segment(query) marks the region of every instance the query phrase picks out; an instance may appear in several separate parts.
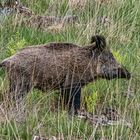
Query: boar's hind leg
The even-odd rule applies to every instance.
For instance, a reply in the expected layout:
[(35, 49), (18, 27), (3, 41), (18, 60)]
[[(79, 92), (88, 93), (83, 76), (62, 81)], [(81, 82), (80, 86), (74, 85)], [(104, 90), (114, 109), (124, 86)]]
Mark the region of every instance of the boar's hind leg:
[(11, 102), (15, 101), (16, 104), (19, 104), (20, 102), (26, 94), (26, 93), (30, 91), (31, 87), (31, 83), (27, 81), (29, 81), (29, 80), (23, 76), (17, 75), (12, 76), (14, 75), (10, 76), (9, 81), (10, 79), (9, 88), (9, 95), (10, 101), (13, 101)]
[(80, 101), (81, 91), (81, 87), (79, 86), (74, 87), (65, 89), (62, 90), (62, 95), (61, 95), (63, 99), (64, 105), (65, 106), (67, 106), (69, 111), (69, 113), (76, 114), (77, 114), (79, 109), (80, 109)]

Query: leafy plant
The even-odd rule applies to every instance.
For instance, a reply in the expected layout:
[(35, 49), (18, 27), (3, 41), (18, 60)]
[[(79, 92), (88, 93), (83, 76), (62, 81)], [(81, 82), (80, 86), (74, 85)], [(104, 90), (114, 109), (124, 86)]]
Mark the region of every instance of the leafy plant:
[(122, 56), (121, 54), (120, 56), (120, 51), (112, 51), (113, 54), (115, 58), (120, 64), (124, 64), (125, 60), (127, 55), (126, 54)]
[(92, 113), (95, 111), (95, 107), (97, 103), (97, 98), (98, 100), (97, 95), (97, 91), (93, 92), (92, 93), (92, 94), (88, 96), (85, 96), (85, 99), (87, 110)]
[(92, 113), (95, 111), (95, 107), (97, 103), (98, 99), (97, 93), (98, 95), (98, 90), (96, 89), (96, 85), (92, 84), (90, 84), (86, 86), (83, 90), (83, 95), (84, 95), (83, 99), (84, 101), (83, 102), (85, 103), (86, 107), (87, 110)]
[(25, 46), (26, 42), (24, 38), (22, 39), (20, 39), (18, 31), (15, 35), (10, 38), (10, 40), (7, 45), (7, 50), (6, 51), (7, 57), (12, 55), (16, 53), (17, 51), (17, 50), (21, 49)]

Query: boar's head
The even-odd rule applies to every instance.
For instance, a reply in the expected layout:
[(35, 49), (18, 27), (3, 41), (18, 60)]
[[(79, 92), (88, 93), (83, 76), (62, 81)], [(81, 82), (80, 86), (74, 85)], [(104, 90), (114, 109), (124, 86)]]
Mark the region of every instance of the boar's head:
[(114, 57), (112, 53), (110, 51), (106, 46), (106, 42), (104, 37), (102, 36), (93, 36), (91, 39), (91, 43), (94, 43), (95, 41), (95, 47), (93, 51), (94, 55), (94, 62), (96, 62), (96, 66), (97, 70), (96, 69), (97, 77), (98, 77), (110, 80), (110, 79), (117, 78), (125, 78), (130, 79), (131, 75), (126, 68), (117, 62), (117, 61)]

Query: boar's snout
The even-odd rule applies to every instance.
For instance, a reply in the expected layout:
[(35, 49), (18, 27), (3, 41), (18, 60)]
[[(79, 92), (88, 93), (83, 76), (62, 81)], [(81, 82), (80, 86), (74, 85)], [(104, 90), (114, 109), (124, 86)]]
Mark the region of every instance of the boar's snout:
[(131, 75), (126, 68), (119, 68), (118, 71), (118, 78), (125, 78), (129, 80), (131, 77)]
[(102, 78), (104, 78), (108, 80), (110, 80), (116, 78), (125, 78), (129, 80), (131, 77), (131, 75), (128, 71), (128, 70), (122, 67), (117, 68), (119, 69), (109, 69), (108, 71), (104, 71), (104, 75), (103, 73)]

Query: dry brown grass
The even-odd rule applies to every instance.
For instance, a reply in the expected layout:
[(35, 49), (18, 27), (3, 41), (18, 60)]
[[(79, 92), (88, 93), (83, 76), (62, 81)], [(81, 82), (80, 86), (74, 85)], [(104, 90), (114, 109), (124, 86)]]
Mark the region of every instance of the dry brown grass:
[(68, 4), (70, 8), (75, 9), (83, 9), (85, 6), (87, 1), (85, 0), (69, 0)]

